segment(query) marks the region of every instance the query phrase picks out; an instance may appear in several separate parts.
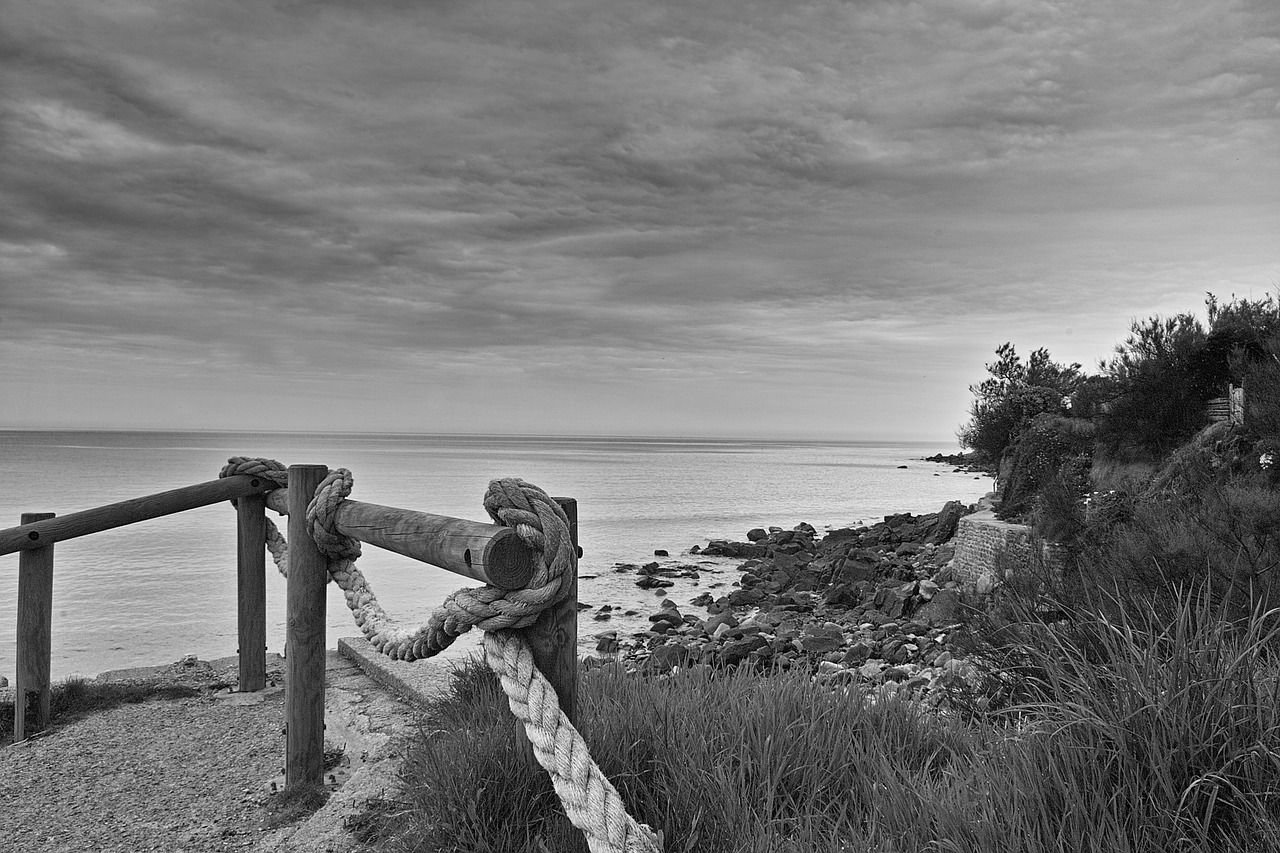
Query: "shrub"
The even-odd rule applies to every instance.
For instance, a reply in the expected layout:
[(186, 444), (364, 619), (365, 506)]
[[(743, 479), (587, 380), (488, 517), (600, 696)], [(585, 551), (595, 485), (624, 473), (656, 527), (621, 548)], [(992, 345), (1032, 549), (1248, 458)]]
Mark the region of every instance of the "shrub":
[(1159, 488), (1142, 495), (1108, 498), (1119, 506), (1103, 506), (1089, 517), (1077, 541), (1082, 585), (1117, 589), (1137, 609), (1167, 611), (1178, 589), (1203, 590), (1237, 620), (1257, 607), (1280, 603), (1280, 581), (1275, 570), (1280, 564), (1280, 495), (1261, 472), (1214, 469), (1211, 461), (1187, 457), (1168, 467), (1156, 481)]
[[(1085, 490), (1083, 477), (1093, 450), (1094, 427), (1087, 421), (1042, 413), (1032, 420), (1011, 451), (1009, 474), (1002, 478), (998, 514), (1001, 518), (1017, 519), (1029, 511), (1041, 490), (1053, 480), (1082, 497)], [(1069, 463), (1071, 469), (1063, 473), (1063, 467)]]
[(1034, 350), (1027, 362), (1023, 362), (1011, 343), (1006, 342), (996, 349), (998, 360), (986, 366), (990, 378), (969, 388), (975, 398), (971, 406), (970, 421), (959, 430), (958, 438), (962, 446), (973, 449), (991, 462), (998, 464), (1003, 454), (1016, 440), (1019, 434), (1035, 416), (1045, 412), (1063, 412), (1064, 404), (1081, 380), (1080, 364), (1063, 365), (1053, 362), (1045, 348)]
[(1280, 333), (1270, 337), (1265, 343), (1265, 354), (1260, 358), (1241, 367), (1241, 380), (1246, 393), (1245, 426), (1253, 434), (1262, 438), (1280, 440)]
[(1200, 322), (1193, 315), (1184, 313), (1170, 318), (1154, 317), (1133, 323), (1127, 340), (1116, 348), (1115, 356), (1100, 363), (1111, 384), (1112, 395), (1099, 420), (1099, 442), (1109, 455), (1121, 459), (1160, 460), (1204, 425), (1204, 402), (1222, 393), (1222, 389), (1206, 384), (1201, 359), (1207, 336)]

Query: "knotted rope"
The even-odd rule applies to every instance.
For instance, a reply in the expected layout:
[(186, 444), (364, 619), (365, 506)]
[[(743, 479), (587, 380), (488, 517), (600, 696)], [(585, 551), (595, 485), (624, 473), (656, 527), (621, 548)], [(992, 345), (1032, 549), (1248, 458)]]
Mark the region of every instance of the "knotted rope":
[[(336, 510), (350, 493), (354, 481), (348, 469), (335, 469), (320, 483), (306, 513), (309, 532), (328, 561), (329, 576), (339, 585), (362, 633), (380, 652), (396, 659), (410, 661), (436, 654), (474, 626), (484, 630), (485, 661), (497, 673), (511, 709), (522, 722), (539, 764), (546, 769), (572, 823), (584, 832), (591, 853), (661, 853), (661, 837), (629, 816), (617, 791), (592, 760), (586, 743), (560, 707), (554, 689), (534, 664), (531, 648), (515, 630), (533, 625), (541, 611), (566, 597), (576, 575), (577, 554), (563, 509), (542, 490), (516, 477), (491, 481), (484, 497), (484, 507), (494, 522), (512, 528), (536, 556), (536, 569), (527, 587), (519, 590), (502, 590), (489, 586), (454, 591), (431, 615), (426, 624), (413, 631), (400, 627), (383, 611), (366, 579), (353, 563), (360, 554), (360, 542), (341, 533), (336, 526)], [(273, 460), (232, 457), (219, 475), (223, 477), (246, 473), (286, 486), (287, 469)], [(279, 571), (287, 577), (287, 544), (272, 521), (267, 519), (267, 544)]]

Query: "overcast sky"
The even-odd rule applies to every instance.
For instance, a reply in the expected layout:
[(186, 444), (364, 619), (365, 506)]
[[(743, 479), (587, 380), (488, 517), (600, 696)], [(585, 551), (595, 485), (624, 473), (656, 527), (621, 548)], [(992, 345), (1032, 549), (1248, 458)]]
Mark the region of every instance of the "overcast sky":
[(139, 427), (932, 439), (948, 444), (1001, 341), (1094, 367), (1137, 317), (1202, 308), (1204, 293), (1260, 297), (1280, 286), (1280, 4), (1273, 0), (853, 0), (681, 0), (234, 2), (230, 0), (0, 0), (0, 427)]

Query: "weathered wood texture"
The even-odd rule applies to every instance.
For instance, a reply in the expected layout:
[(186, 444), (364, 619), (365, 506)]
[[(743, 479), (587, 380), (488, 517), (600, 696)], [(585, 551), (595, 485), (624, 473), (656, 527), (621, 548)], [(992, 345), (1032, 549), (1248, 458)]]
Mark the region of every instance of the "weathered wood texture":
[(336, 524), (342, 532), (357, 539), (503, 589), (518, 589), (526, 586), (534, 571), (533, 555), (512, 529), (491, 524), (347, 500), (337, 509)]
[[(22, 550), (19, 558), (18, 599), (17, 614), (14, 743), (47, 729), (50, 709), (51, 630), (54, 553), (53, 545), (49, 544), (38, 548)], [(55, 517), (53, 513), (23, 513), (20, 524), (26, 525)]]
[[(533, 555), (512, 529), (502, 526), (405, 509), (349, 500), (343, 500), (336, 511), (335, 522), (339, 532), (356, 539), (503, 589), (520, 589), (527, 585), (535, 570)], [(268, 495), (267, 507), (288, 515), (287, 489)]]
[[(558, 604), (542, 612), (535, 624), (524, 630), (524, 638), (531, 648), (535, 664), (556, 691), (561, 708), (572, 723), (577, 726), (577, 690), (578, 678), (577, 655), (577, 579), (575, 570), (569, 595)], [(577, 499), (556, 497), (557, 501), (568, 517), (572, 542), (576, 552), (578, 545)]]
[(237, 505), (237, 543), (238, 549), (237, 572), (239, 684), (238, 688), (242, 693), (262, 690), (266, 685), (266, 600), (265, 495), (254, 494), (239, 498)]
[(286, 788), (322, 783), (326, 652), (326, 603), (327, 565), (307, 530), (306, 509), (317, 487), (329, 471), (324, 465), (294, 465), (289, 468), (290, 491), (288, 535), (289, 559), (287, 586), (286, 669)]
[(248, 475), (237, 475), (30, 523), (0, 531), (0, 555), (42, 546), (154, 518), (266, 491), (276, 487), (270, 481)]

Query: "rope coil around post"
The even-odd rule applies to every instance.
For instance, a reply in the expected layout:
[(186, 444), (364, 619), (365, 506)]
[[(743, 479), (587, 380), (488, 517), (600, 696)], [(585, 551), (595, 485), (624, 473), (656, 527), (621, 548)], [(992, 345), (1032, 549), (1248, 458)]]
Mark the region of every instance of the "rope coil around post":
[[(494, 522), (511, 528), (538, 558), (535, 573), (524, 590), (502, 590), (489, 586), (454, 591), (431, 615), (426, 624), (412, 631), (401, 627), (383, 611), (370, 585), (354, 564), (360, 553), (360, 542), (339, 532), (335, 522), (338, 507), (352, 491), (353, 477), (347, 469), (335, 469), (321, 483), (307, 509), (308, 528), (320, 551), (328, 558), (328, 573), (341, 589), (358, 626), (373, 646), (391, 658), (410, 661), (435, 655), (472, 627), (484, 629), (485, 662), (497, 673), (512, 712), (521, 720), (540, 765), (547, 771), (572, 823), (584, 832), (591, 853), (661, 853), (661, 836), (629, 816), (618, 792), (592, 760), (584, 739), (560, 708), (554, 689), (533, 663), (532, 650), (516, 630), (533, 625), (541, 611), (565, 598), (576, 575), (577, 556), (563, 509), (542, 490), (516, 477), (490, 481), (483, 505)], [(232, 457), (219, 476), (247, 473), (287, 486), (287, 470), (275, 460)], [(275, 524), (267, 518), (267, 545), (281, 574), (288, 577), (288, 546)]]

